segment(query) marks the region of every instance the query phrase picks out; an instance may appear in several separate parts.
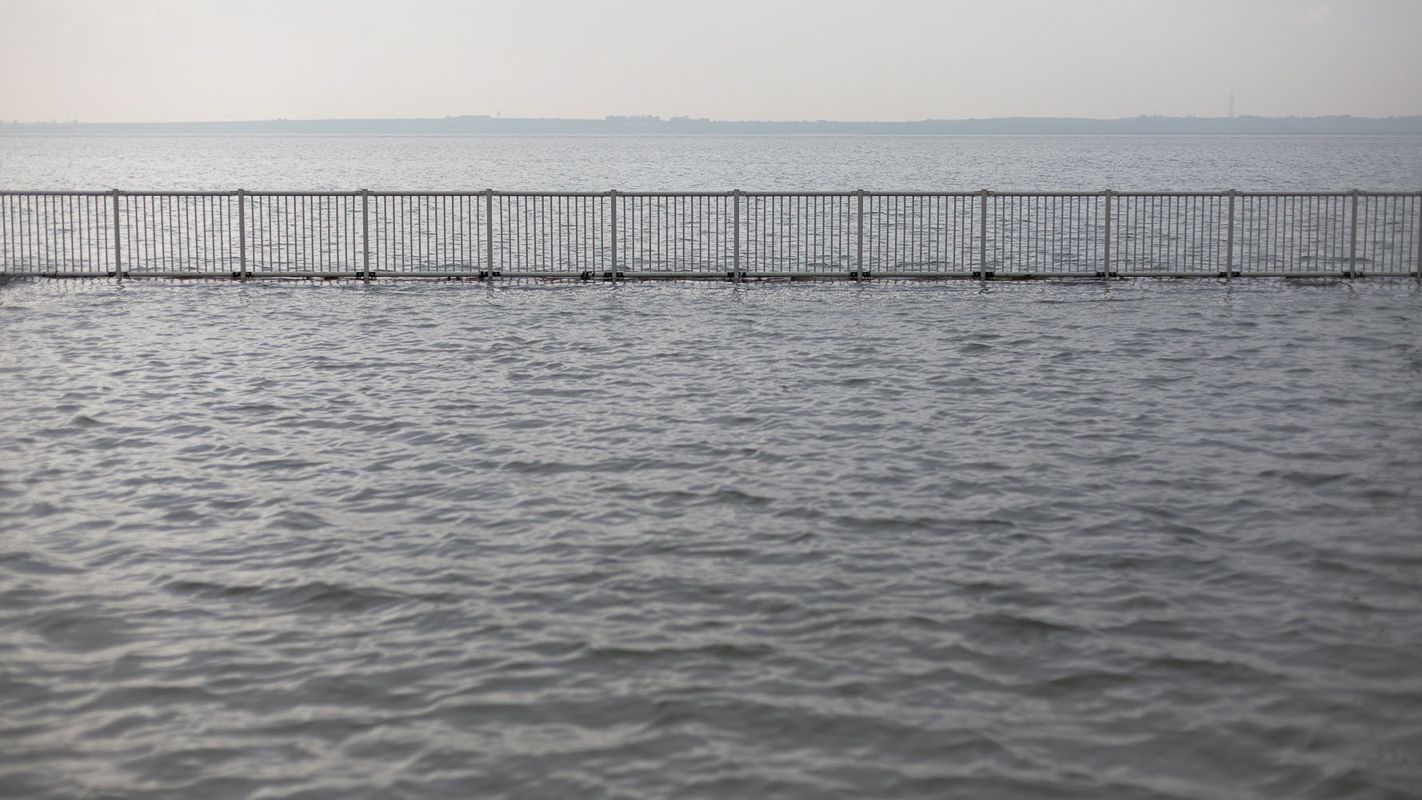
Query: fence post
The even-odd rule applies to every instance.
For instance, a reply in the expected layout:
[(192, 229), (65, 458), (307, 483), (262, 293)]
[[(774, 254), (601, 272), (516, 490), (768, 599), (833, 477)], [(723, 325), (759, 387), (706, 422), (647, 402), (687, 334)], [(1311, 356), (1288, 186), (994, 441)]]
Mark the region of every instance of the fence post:
[(493, 209), (494, 189), (485, 189), (485, 217), (486, 271), (489, 277), (490, 284), (492, 287), (495, 270), (494, 260)]
[(248, 272), (246, 252), (246, 225), (245, 202), (246, 192), (242, 188), (236, 191), (239, 216), (239, 273), (240, 279), (245, 281), (250, 277)]
[(1416, 274), (1419, 284), (1422, 284), (1422, 191), (1418, 191), (1417, 246), (1415, 255), (1416, 265)]
[(1355, 189), (1351, 193), (1352, 200), (1351, 205), (1349, 263), (1348, 274), (1349, 279), (1356, 277), (1357, 226), (1358, 222), (1359, 190)]
[(1232, 278), (1233, 270), (1235, 218), (1236, 190), (1232, 189), (1228, 191), (1227, 230), (1226, 253), (1226, 264), (1225, 277), (1227, 282)]
[(371, 279), (369, 226), (369, 201), (370, 191), (363, 188), (360, 192), (361, 197), (362, 231), (362, 275), (364, 280), (367, 284)]
[(1112, 197), (1113, 193), (1110, 189), (1103, 191), (1104, 199), (1104, 234), (1103, 257), (1103, 280), (1109, 281), (1111, 270)]
[(988, 200), (990, 192), (987, 188), (980, 191), (980, 237), (979, 260), (979, 277), (985, 283), (988, 277), (987, 262), (987, 238)]
[(861, 189), (856, 192), (857, 198), (856, 265), (854, 275), (855, 282), (859, 281), (864, 274), (864, 226), (865, 222), (864, 205), (866, 191)]
[(120, 190), (114, 189), (112, 193), (113, 226), (115, 267), (114, 274), (117, 281), (121, 282), (123, 274), (121, 254), (121, 243), (120, 239), (121, 229), (120, 204)]
[(615, 282), (618, 269), (618, 221), (617, 217), (618, 197), (618, 190), (611, 190), (608, 194), (609, 198), (611, 235), (610, 240), (610, 272), (608, 277)]
[(1358, 277), (1358, 195), (1362, 194), (1355, 188), (1352, 192), (1352, 209), (1348, 216), (1353, 217), (1348, 222), (1348, 277)]
[(740, 250), (741, 239), (740, 222), (740, 212), (742, 191), (738, 189), (732, 192), (733, 213), (732, 218), (733, 268), (734, 281), (738, 283), (742, 281)]

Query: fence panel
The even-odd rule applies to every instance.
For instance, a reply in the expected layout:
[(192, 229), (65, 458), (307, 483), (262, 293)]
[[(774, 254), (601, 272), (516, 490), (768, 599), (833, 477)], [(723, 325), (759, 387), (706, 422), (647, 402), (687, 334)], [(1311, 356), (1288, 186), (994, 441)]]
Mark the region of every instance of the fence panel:
[(1422, 194), (1378, 193), (1359, 195), (1358, 243), (1355, 268), (1360, 275), (1422, 275)]
[(789, 194), (777, 193), (745, 193), (741, 215), (741, 237), (742, 271), (752, 277), (829, 276), (849, 277), (850, 271), (855, 269), (857, 246), (855, 220), (857, 195), (850, 194), (818, 193)]
[(0, 274), (31, 274), (65, 276), (105, 276), (115, 272), (113, 197), (112, 193), (28, 192), (0, 192)]
[(413, 277), (478, 276), (489, 269), (485, 241), (487, 226), (486, 197), (481, 193), (420, 194), (410, 193), (371, 193), (354, 211), (363, 218), (355, 236), (368, 235), (370, 241), (361, 248), (363, 252), (368, 248), (370, 269), (376, 274)]
[(1350, 269), (1351, 237), (1351, 196), (1341, 193), (1314, 194), (1261, 193), (1238, 195), (1234, 237), (1236, 245), (1235, 268), (1241, 275), (1260, 276), (1302, 276), (1347, 275)]
[(245, 203), (246, 268), (248, 273), (260, 277), (329, 277), (353, 274), (362, 268), (360, 195), (344, 193), (280, 193), (256, 192), (246, 194)]
[(734, 270), (734, 203), (741, 201), (735, 193), (680, 194), (660, 193), (617, 194), (618, 205), (618, 269), (626, 275), (668, 277), (732, 277)]
[(989, 196), (988, 233), (988, 270), (1001, 277), (1044, 276), (1065, 277), (1095, 276), (1103, 269), (1104, 219), (1103, 198), (1100, 194), (1038, 193), (996, 193)]
[(613, 262), (611, 216), (611, 199), (607, 194), (579, 193), (528, 194), (518, 193), (498, 193), (493, 198), (492, 236), (493, 270), (505, 276), (540, 277), (578, 277), (584, 273), (602, 275), (610, 270)]
[(239, 197), (231, 193), (153, 193), (120, 196), (118, 232), (123, 273), (130, 276), (200, 277), (236, 276), (241, 272)]
[(1120, 276), (1219, 276), (1230, 268), (1229, 247), (1229, 194), (1129, 193), (1112, 195), (1111, 246), (1111, 272)]
[(864, 269), (873, 276), (925, 277), (964, 276), (975, 271), (980, 249), (978, 217), (980, 209), (979, 194), (931, 194), (913, 193), (891, 194), (866, 194), (864, 198), (863, 235)]

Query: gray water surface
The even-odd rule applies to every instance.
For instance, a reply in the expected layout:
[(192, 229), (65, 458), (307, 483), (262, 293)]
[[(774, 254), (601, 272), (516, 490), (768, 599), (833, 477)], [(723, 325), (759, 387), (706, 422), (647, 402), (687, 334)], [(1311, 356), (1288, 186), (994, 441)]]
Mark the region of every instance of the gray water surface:
[(1413, 797), (1422, 784), (1422, 292), (1404, 280), (1304, 285), (1262, 280), (1039, 285), (509, 286), (14, 282), (0, 290), (0, 795), (10, 797), (707, 797)]
[(822, 136), (814, 135), (648, 136), (0, 136), (0, 189), (108, 190), (317, 190), (450, 191), (504, 190), (785, 191), (911, 190), (924, 191), (1030, 190), (1083, 191), (1316, 191), (1321, 190), (1422, 191), (1422, 136)]

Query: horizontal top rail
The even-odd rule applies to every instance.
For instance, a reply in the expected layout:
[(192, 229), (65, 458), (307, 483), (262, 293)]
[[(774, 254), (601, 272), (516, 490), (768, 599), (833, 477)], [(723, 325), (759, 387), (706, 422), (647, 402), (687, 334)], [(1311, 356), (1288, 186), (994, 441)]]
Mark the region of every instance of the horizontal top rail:
[[(368, 193), (361, 190), (347, 191), (260, 191), (242, 190), (241, 193), (251, 197), (357, 197)], [(447, 192), (437, 194), (431, 193), (432, 196), (448, 196)], [(370, 191), (371, 195), (377, 194)], [(129, 194), (139, 194), (137, 193), (125, 193)], [(235, 191), (229, 194), (236, 194)]]
[[(87, 197), (112, 197), (115, 191), (86, 190), (0, 190), (0, 196), (57, 196), (72, 197), (76, 196)], [(198, 192), (196, 193), (184, 193), (190, 195), (213, 194), (227, 196), (233, 192), (214, 192), (210, 193)], [(143, 192), (138, 194), (152, 195), (158, 193), (150, 192)], [(130, 192), (120, 194), (136, 194)]]
[(1226, 197), (1231, 194), (1242, 197), (1411, 197), (1422, 191), (1322, 190), (1280, 190), (1258, 191), (1230, 190), (1193, 191), (1114, 190), (953, 190), (935, 191), (913, 190), (859, 190), (825, 191), (769, 190), (748, 191), (736, 190), (714, 191), (631, 191), (617, 190), (595, 191), (479, 190), (325, 190), (319, 191), (297, 190), (108, 190), (0, 189), (0, 196), (98, 196), (207, 197), (245, 195), (255, 197), (345, 197), (367, 195), (375, 197), (480, 197), (488, 195), (499, 197), (727, 197), (849, 197), (862, 195), (868, 197), (976, 197), (985, 193), (1000, 197), (1084, 197), (1097, 196)]

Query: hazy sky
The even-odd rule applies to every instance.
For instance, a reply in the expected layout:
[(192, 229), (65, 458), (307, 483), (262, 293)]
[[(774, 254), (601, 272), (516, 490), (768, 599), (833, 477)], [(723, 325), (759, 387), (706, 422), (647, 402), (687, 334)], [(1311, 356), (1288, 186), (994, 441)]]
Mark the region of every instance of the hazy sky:
[(435, 117), (480, 114), (526, 117), (594, 117), (637, 114), (768, 120), (893, 120), (1029, 116), (1125, 117), (1140, 114), (1225, 116), (1231, 91), (1239, 114), (1387, 116), (1422, 113), (1422, 1), (1409, 0), (1006, 0), (961, 3), (955, 0), (717, 0), (694, 3), (641, 0), (467, 0), (0, 0), (0, 120), (175, 121), (356, 117)]

